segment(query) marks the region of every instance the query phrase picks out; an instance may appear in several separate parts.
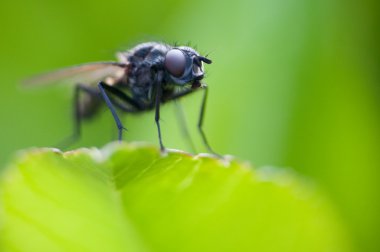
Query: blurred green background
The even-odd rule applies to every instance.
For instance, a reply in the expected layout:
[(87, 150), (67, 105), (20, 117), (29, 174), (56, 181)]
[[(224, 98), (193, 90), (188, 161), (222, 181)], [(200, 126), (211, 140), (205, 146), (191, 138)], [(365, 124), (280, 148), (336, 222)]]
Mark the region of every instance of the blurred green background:
[[(206, 83), (211, 87), (205, 122), (205, 130), (210, 142), (219, 153), (229, 153), (250, 161), (258, 166), (274, 165), (293, 169), (316, 182), (333, 202), (344, 223), (357, 251), (379, 251), (380, 214), (379, 187), (380, 169), (380, 108), (379, 70), (380, 66), (379, 1), (319, 0), (298, 1), (294, 0), (181, 1), (167, 0), (161, 1), (81, 0), (51, 1), (47, 0), (25, 1), (4, 1), (0, 2), (0, 74), (1, 78), (0, 105), (1, 128), (0, 135), (0, 163), (2, 168), (16, 150), (33, 146), (53, 146), (71, 133), (71, 87), (57, 86), (40, 89), (23, 89), (18, 82), (28, 76), (66, 66), (92, 61), (113, 60), (115, 51), (127, 49), (140, 42), (154, 40), (183, 44), (190, 42), (202, 53), (208, 53), (214, 64), (207, 66)], [(83, 125), (83, 138), (73, 147), (88, 146), (101, 146), (117, 136), (112, 116), (104, 110), (96, 119)], [(124, 122), (129, 130), (125, 135), (126, 140), (148, 141), (158, 144), (153, 112), (141, 115), (124, 117)], [(162, 109), (163, 138), (167, 147), (187, 149), (178, 127), (174, 106), (167, 104)], [(182, 103), (186, 112), (189, 126), (200, 151), (204, 151), (195, 127), (201, 98), (199, 93), (183, 99)]]

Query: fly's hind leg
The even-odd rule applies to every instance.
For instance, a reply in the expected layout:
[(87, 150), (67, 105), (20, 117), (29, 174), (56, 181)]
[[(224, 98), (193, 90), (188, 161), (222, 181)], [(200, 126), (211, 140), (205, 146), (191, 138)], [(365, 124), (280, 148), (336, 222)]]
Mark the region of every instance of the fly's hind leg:
[[(59, 147), (64, 149), (71, 145), (79, 139), (81, 135), (81, 122), (85, 113), (84, 112), (82, 107), (81, 109), (80, 98), (80, 94), (83, 93), (87, 94), (91, 97), (90, 99), (100, 100), (99, 92), (95, 89), (82, 84), (77, 84), (75, 87), (73, 101), (73, 116), (74, 118), (73, 131), (72, 135), (64, 140), (58, 144)], [(87, 117), (88, 115), (89, 117), (89, 111), (88, 113)], [(97, 106), (96, 104), (93, 106)], [(93, 113), (94, 111), (90, 112)]]

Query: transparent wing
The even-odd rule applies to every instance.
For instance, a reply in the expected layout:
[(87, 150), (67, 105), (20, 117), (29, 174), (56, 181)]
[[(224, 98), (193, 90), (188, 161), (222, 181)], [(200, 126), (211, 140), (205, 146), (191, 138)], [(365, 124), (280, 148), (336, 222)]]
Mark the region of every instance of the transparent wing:
[(88, 85), (96, 84), (100, 81), (104, 81), (111, 82), (108, 84), (112, 84), (123, 77), (126, 73), (126, 69), (129, 64), (114, 62), (94, 62), (61, 69), (48, 73), (35, 76), (24, 81), (23, 82), (24, 85), (28, 86), (32, 85), (37, 86), (55, 84), (75, 84), (80, 83)]

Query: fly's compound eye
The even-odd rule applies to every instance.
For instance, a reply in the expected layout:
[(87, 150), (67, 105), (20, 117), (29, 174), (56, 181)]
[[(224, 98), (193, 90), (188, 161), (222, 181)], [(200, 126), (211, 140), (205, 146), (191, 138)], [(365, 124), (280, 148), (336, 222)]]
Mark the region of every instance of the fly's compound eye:
[(176, 49), (172, 49), (166, 54), (165, 61), (165, 66), (169, 73), (175, 77), (181, 77), (184, 73), (186, 65), (186, 59), (184, 53), (180, 50)]

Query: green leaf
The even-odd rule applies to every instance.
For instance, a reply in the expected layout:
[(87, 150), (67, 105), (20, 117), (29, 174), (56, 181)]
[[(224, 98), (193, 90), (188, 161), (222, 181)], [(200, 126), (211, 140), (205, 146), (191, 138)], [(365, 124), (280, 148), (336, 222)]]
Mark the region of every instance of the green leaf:
[(222, 160), (203, 155), (193, 156), (175, 151), (162, 156), (155, 147), (136, 144), (121, 144), (113, 143), (102, 149), (84, 149), (63, 153), (50, 149), (37, 149), (24, 152), (3, 172), (0, 182), (1, 196), (1, 228), (0, 243), (4, 251), (173, 251), (348, 251), (349, 245), (344, 230), (330, 205), (310, 184), (289, 171), (273, 168), (252, 169), (249, 165), (230, 158)]

